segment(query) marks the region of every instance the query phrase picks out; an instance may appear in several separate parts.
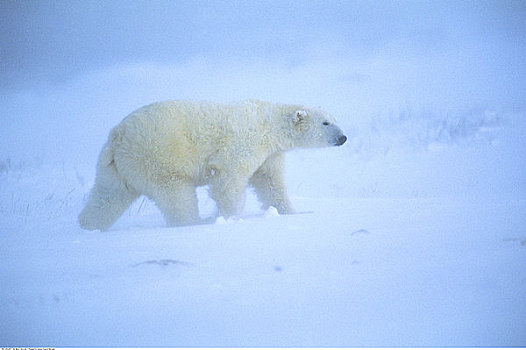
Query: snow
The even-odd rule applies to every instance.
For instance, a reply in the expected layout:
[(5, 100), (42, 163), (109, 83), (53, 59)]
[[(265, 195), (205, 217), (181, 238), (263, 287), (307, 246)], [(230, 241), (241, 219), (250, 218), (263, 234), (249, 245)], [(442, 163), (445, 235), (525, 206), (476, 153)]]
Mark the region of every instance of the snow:
[[(217, 44), (199, 31), (196, 43), (210, 46), (211, 54), (196, 54), (196, 48), (183, 44), (180, 62), (167, 59), (171, 52), (153, 49), (140, 40), (150, 36), (163, 43), (163, 31), (140, 34), (136, 44), (163, 58), (160, 62), (131, 50), (132, 61), (116, 54), (109, 65), (100, 64), (105, 56), (81, 56), (87, 47), (61, 36), (49, 43), (38, 35), (38, 25), (25, 22), (29, 45), (42, 54), (42, 62), (6, 57), (6, 62), (24, 64), (24, 72), (9, 71), (0, 93), (0, 330), (1, 346), (197, 346), (386, 347), (406, 346), (526, 346), (526, 133), (526, 68), (521, 58), (524, 47), (523, 6), (516, 3), (419, 4), (393, 3), (380, 10), (365, 4), (340, 8), (312, 2), (302, 10), (293, 5), (272, 8), (278, 21), (258, 17), (255, 26), (237, 24), (237, 17), (212, 1), (209, 9), (184, 6), (185, 25), (197, 29), (192, 19), (207, 20)], [(187, 98), (226, 101), (254, 98), (321, 107), (334, 115), (349, 139), (343, 147), (289, 152), (286, 158), (286, 180), (297, 215), (279, 215), (275, 209), (261, 210), (253, 192), (248, 191), (245, 212), (238, 218), (211, 220), (207, 225), (167, 228), (157, 207), (142, 196), (108, 232), (86, 232), (75, 222), (94, 180), (96, 158), (111, 128), (136, 107), (158, 100)], [(75, 3), (68, 9), (82, 18), (67, 24), (87, 38), (98, 38), (99, 32), (89, 26), (98, 10)], [(109, 53), (120, 51), (127, 27), (105, 19)], [(42, 9), (43, 33), (57, 33), (68, 17), (60, 10)], [(213, 217), (217, 211), (204, 186), (197, 190), (202, 218)], [(61, 43), (80, 63), (65, 56), (57, 72), (53, 71), (55, 46)], [(289, 36), (303, 41), (285, 50), (276, 46)], [(245, 26), (247, 38), (228, 41), (228, 34), (236, 31)], [(165, 25), (164, 13), (155, 2), (152, 17)], [(142, 4), (135, 10), (122, 10), (124, 19), (145, 11)], [(243, 9), (254, 15), (266, 12), (254, 3)], [(314, 14), (335, 20), (320, 18), (315, 30), (307, 28)], [(254, 50), (254, 56), (240, 56), (246, 46)], [(120, 12), (118, 2), (105, 10)], [(361, 21), (365, 14), (376, 20)], [(175, 30), (178, 41), (185, 37)]]
[(279, 214), (276, 208), (271, 206), (264, 212), (264, 217), (266, 218), (270, 218), (279, 216)]

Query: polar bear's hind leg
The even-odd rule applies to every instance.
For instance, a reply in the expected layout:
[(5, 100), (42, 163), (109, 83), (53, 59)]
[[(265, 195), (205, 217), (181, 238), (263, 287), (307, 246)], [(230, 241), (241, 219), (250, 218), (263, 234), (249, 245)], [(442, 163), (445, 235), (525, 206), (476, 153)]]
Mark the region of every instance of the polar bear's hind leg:
[(137, 191), (129, 186), (118, 173), (114, 163), (112, 161), (111, 164), (99, 166), (95, 185), (91, 191), (85, 207), (79, 215), (78, 220), (81, 227), (87, 230), (94, 230), (98, 229), (104, 231), (110, 228), (139, 195)]

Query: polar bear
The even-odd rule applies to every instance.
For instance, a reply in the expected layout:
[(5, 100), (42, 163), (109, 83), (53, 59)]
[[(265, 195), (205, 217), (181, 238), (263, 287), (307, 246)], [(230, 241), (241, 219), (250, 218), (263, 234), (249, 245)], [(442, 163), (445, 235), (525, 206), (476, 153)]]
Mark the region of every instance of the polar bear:
[(246, 185), (252, 186), (264, 208), (275, 207), (281, 215), (295, 212), (288, 197), (283, 176), (285, 152), (294, 148), (341, 146), (347, 139), (332, 117), (318, 109), (310, 109), (297, 105), (278, 104), (256, 100), (250, 100), (233, 104), (187, 101), (169, 101), (150, 104), (133, 112), (112, 130), (98, 158), (95, 184), (90, 193), (87, 202), (78, 219), (81, 227), (88, 230), (107, 230), (140, 195), (145, 195), (154, 201), (163, 214), (168, 225), (172, 226), (197, 224), (207, 222), (199, 217), (196, 187), (208, 185), (210, 195), (217, 205), (220, 215), (226, 218), (240, 213), (244, 205)]

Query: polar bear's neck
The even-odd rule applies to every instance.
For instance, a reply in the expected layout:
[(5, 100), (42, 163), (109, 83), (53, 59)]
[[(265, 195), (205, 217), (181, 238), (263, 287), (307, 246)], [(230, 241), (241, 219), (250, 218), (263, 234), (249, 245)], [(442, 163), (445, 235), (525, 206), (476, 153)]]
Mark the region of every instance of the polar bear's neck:
[(271, 153), (288, 151), (296, 147), (294, 140), (295, 136), (292, 129), (290, 127), (290, 123), (287, 116), (292, 114), (297, 108), (298, 106), (288, 105), (272, 104), (264, 114), (262, 121), (264, 124), (263, 129), (267, 136)]
[(235, 123), (238, 130), (244, 129), (257, 134), (259, 139), (260, 147), (270, 153), (282, 152), (290, 150), (296, 147), (297, 142), (293, 127), (291, 129), (290, 117), (297, 110), (303, 106), (280, 104), (257, 100), (247, 100), (240, 103), (234, 108), (238, 108), (235, 113), (236, 117), (229, 122)]

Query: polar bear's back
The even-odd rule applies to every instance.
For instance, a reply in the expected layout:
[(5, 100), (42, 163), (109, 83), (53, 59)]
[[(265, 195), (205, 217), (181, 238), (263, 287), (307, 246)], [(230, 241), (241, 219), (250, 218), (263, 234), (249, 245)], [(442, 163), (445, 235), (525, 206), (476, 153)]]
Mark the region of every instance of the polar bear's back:
[(242, 102), (231, 104), (218, 103), (202, 101), (171, 101), (157, 102), (140, 108), (133, 112), (123, 120), (120, 124), (127, 128), (133, 128), (143, 131), (159, 132), (159, 129), (170, 130), (181, 130), (194, 131), (200, 134), (205, 134), (209, 129), (220, 130), (229, 127), (240, 129), (251, 124), (257, 123), (259, 117), (269, 114), (275, 105), (269, 102), (254, 100), (248, 100)]
[[(233, 147), (232, 142), (240, 141), (238, 133), (246, 134), (250, 130), (258, 130), (254, 137), (261, 132), (262, 121), (274, 106), (270, 103), (259, 101), (249, 101), (233, 104), (222, 104), (210, 102), (182, 101), (165, 101), (144, 106), (133, 112), (114, 128), (110, 136), (116, 164), (122, 174), (131, 179), (141, 172), (140, 178), (146, 177), (148, 183), (156, 179), (174, 176), (192, 179), (199, 182), (206, 170), (207, 159), (219, 149)], [(241, 142), (251, 142), (244, 137)]]

